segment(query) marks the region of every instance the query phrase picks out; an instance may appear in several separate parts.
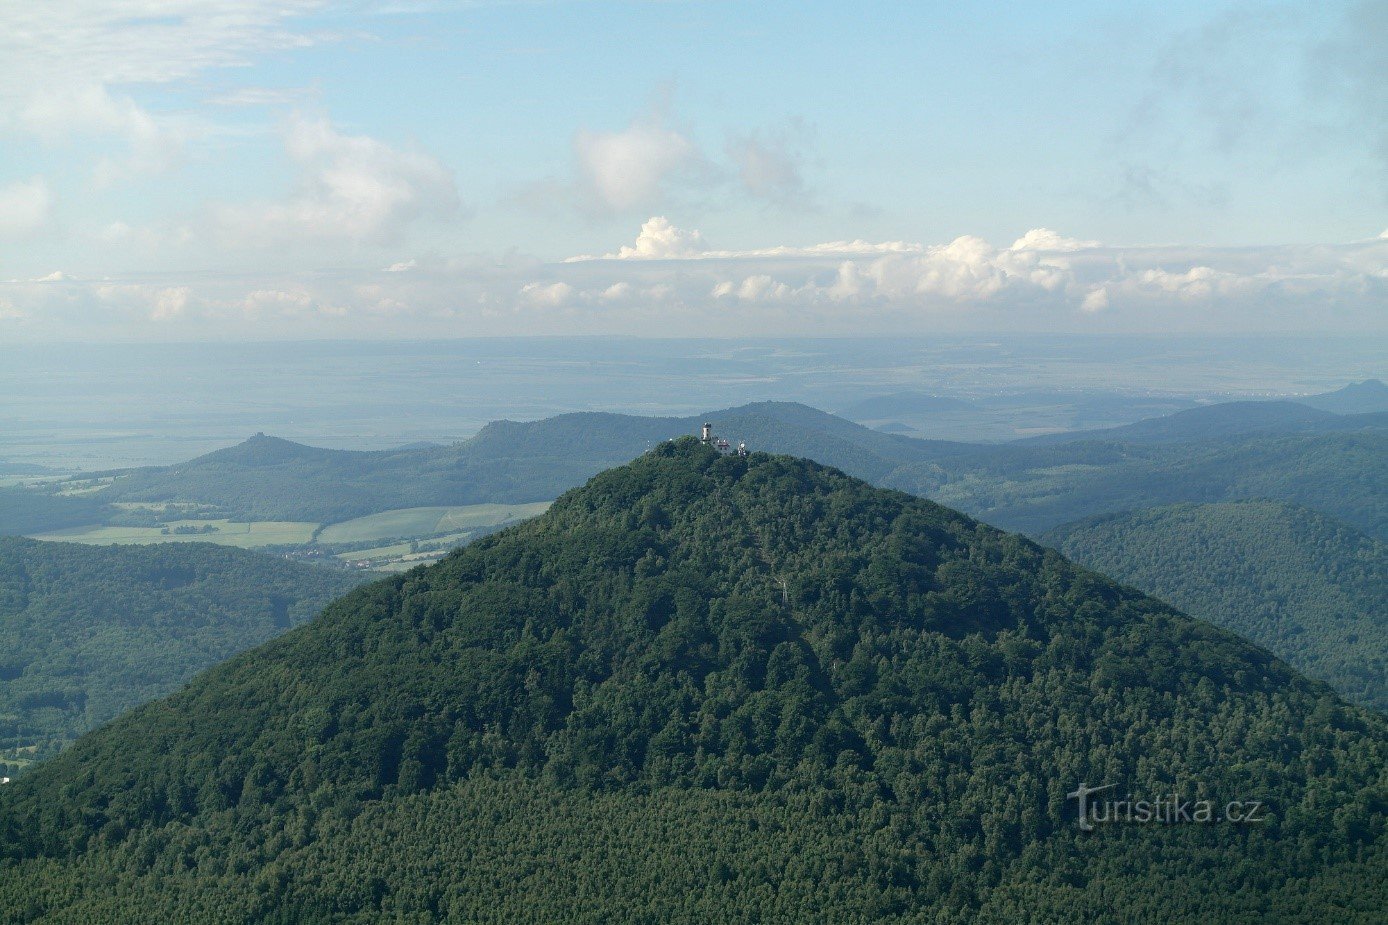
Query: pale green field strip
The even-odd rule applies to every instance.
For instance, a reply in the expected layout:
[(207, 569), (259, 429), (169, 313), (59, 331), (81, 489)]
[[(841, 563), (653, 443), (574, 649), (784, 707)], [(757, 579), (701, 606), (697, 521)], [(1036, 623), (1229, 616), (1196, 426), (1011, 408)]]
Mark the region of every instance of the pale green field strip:
[(95, 494), (108, 486), (113, 479), (100, 479), (89, 482), (75, 483), (70, 486), (63, 486), (56, 494), (60, 497), (74, 497)]
[(551, 502), (538, 502), (526, 504), (481, 504), (464, 506), (407, 508), (373, 514), (325, 527), (318, 536), (318, 543), (349, 543), (465, 531), (530, 518), (544, 512)]
[[(262, 522), (240, 523), (227, 520), (185, 520), (171, 522), (167, 526), (171, 532), (163, 533), (159, 527), (94, 526), (73, 528), (35, 535), (34, 539), (92, 544), (146, 544), (166, 542), (207, 542), (245, 548), (277, 545), (309, 543), (318, 524), (302, 522)], [(208, 525), (215, 527), (215, 532), (178, 534), (171, 531), (179, 526), (202, 527)]]
[(38, 486), (45, 483), (50, 483), (67, 477), (63, 475), (55, 475), (16, 474), (12, 475), (0, 475), (0, 487), (25, 487)]
[(401, 556), (410, 554), (411, 544), (407, 542), (391, 545), (334, 554), (336, 558), (345, 561), (356, 561), (395, 556)]
[[(92, 525), (33, 535), (34, 539), (92, 544), (148, 544), (166, 542), (206, 542), (247, 548), (278, 545), (306, 545), (313, 542), (318, 523), (268, 521), (244, 523), (221, 519), (184, 519), (153, 527)], [(484, 504), (461, 506), (411, 508), (383, 512), (328, 526), (317, 535), (318, 544), (347, 543), (415, 537), (464, 540), (472, 530), (535, 517), (548, 508), (550, 501), (524, 504)], [(409, 544), (399, 544), (341, 554), (339, 558), (350, 560), (409, 554)], [(175, 533), (177, 527), (203, 528), (209, 526), (216, 529), (205, 533)], [(144, 504), (135, 502), (126, 509), (141, 509)]]

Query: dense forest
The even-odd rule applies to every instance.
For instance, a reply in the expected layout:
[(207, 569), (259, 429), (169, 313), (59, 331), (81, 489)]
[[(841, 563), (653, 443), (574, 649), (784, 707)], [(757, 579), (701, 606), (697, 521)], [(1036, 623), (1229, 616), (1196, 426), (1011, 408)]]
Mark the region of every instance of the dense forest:
[(1388, 546), (1315, 511), (1279, 502), (1247, 501), (1223, 504), (1183, 505), (1103, 516), (1058, 528), (1042, 538), (1071, 558), (1173, 604), (1188, 613), (1231, 630), (1267, 648), (1309, 676), (1328, 682), (1347, 699), (1388, 713)]
[(45, 758), (74, 738), (130, 708), (177, 689), (196, 673), (309, 619), (328, 602), (361, 582), (360, 576), (287, 562), (258, 553), (200, 543), (101, 547), (0, 537), (0, 764)]
[[(774, 456), (722, 457), (689, 439), (666, 444), (562, 497), (544, 516), (476, 542), (437, 564), (366, 586), (330, 605), (320, 618), (204, 673), (178, 694), (131, 711), (0, 792), (0, 922), (864, 922), (1377, 922), (1388, 901), (1388, 720), (1346, 703), (1256, 646), (1064, 560), (1059, 554), (921, 499), (877, 488), (807, 461)], [(1083, 781), (1133, 797), (1260, 801), (1268, 813), (1261, 823), (1103, 824), (1082, 832), (1067, 794)]]

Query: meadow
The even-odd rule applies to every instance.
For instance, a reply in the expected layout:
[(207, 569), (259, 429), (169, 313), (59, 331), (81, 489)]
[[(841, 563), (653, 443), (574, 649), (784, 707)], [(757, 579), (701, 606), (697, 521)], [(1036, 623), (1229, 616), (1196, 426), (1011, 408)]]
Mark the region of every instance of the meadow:
[(316, 537), (317, 543), (338, 544), (435, 535), (495, 526), (509, 521), (525, 519), (542, 513), (549, 507), (549, 501), (524, 504), (480, 504), (457, 506), (434, 506), (391, 510), (325, 526)]

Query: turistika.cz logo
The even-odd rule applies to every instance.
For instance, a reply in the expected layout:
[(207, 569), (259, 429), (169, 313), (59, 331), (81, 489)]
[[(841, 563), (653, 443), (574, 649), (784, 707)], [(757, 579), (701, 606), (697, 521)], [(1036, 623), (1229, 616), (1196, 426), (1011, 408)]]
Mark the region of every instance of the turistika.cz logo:
[(1175, 793), (1151, 799), (1134, 799), (1131, 795), (1121, 800), (1095, 798), (1095, 794), (1104, 794), (1118, 785), (1112, 783), (1093, 788), (1081, 782), (1075, 791), (1068, 794), (1066, 798), (1077, 801), (1077, 819), (1080, 830), (1093, 831), (1096, 824), (1141, 824), (1222, 823), (1245, 824), (1264, 822), (1267, 817), (1266, 805), (1260, 800), (1232, 800), (1220, 806), (1214, 801), (1206, 799), (1188, 800)]

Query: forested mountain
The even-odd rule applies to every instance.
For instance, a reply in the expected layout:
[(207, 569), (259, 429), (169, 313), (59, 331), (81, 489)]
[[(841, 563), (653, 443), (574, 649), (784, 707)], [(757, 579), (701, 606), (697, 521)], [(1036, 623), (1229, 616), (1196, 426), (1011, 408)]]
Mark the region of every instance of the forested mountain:
[(1302, 507), (1271, 501), (1246, 501), (1220, 504), (1188, 504), (1102, 516), (1059, 527), (1042, 537), (1070, 558), (1178, 606), (1187, 613), (1226, 628), (1264, 646), (1310, 677), (1326, 681), (1348, 699), (1388, 713), (1388, 546), (1343, 523)]
[(173, 691), (198, 672), (309, 619), (328, 602), (361, 582), (360, 576), (287, 562), (257, 553), (199, 543), (130, 547), (100, 547), (0, 537), (0, 762), (45, 758), (70, 740), (130, 708)]
[[(438, 564), (355, 590), (311, 623), (205, 673), (182, 691), (110, 723), (0, 793), (0, 922), (931, 922), (1374, 922), (1388, 902), (1385, 832), (1388, 722), (1345, 703), (1255, 646), (1065, 561), (1062, 556), (921, 499), (879, 489), (807, 461), (758, 454), (725, 458), (689, 439), (668, 443), (560, 498), (544, 516), (473, 543)], [(1190, 824), (1098, 823), (1082, 832), (1067, 794), (1082, 782), (1141, 798), (1262, 801), (1266, 822)]]
[(1361, 382), (1351, 383), (1335, 391), (1297, 399), (1301, 404), (1342, 415), (1349, 415), (1388, 412), (1388, 385), (1377, 379), (1368, 379)]

